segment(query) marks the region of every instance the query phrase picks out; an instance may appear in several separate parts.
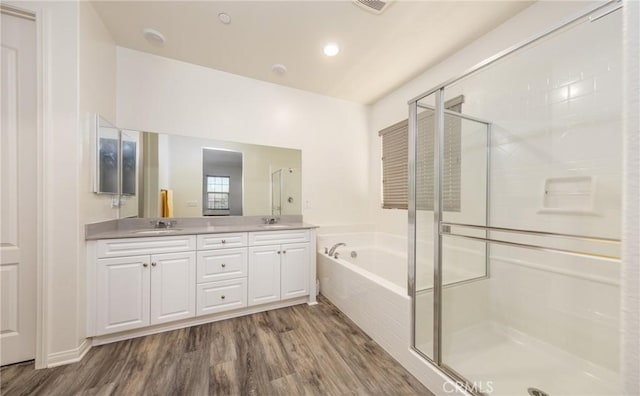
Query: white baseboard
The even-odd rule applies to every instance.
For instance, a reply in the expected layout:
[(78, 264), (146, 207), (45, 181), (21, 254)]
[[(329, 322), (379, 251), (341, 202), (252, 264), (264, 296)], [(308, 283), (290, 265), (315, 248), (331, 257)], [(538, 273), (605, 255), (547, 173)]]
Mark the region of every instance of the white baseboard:
[(78, 347), (73, 349), (59, 352), (50, 353), (47, 358), (47, 362), (46, 367), (50, 368), (68, 364), (77, 362), (81, 360), (86, 354), (90, 349), (92, 345), (91, 339), (85, 339)]

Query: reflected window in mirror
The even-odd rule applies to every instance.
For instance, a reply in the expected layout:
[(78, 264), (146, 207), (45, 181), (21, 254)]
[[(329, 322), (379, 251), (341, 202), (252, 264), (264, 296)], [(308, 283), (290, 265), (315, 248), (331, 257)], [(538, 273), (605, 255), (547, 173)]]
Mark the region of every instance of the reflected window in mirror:
[(226, 149), (210, 148), (202, 148), (202, 166), (203, 184), (202, 197), (202, 211), (204, 216), (216, 216), (243, 215), (243, 184), (244, 156), (243, 152)]
[(229, 196), (230, 176), (207, 176), (207, 209), (214, 210), (229, 210)]

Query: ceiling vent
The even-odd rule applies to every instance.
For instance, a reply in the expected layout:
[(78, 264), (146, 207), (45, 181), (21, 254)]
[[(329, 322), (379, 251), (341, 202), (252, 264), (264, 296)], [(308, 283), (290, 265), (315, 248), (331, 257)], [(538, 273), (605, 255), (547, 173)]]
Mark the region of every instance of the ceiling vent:
[(380, 14), (384, 12), (390, 5), (393, 0), (352, 0), (355, 4), (364, 9), (375, 14)]

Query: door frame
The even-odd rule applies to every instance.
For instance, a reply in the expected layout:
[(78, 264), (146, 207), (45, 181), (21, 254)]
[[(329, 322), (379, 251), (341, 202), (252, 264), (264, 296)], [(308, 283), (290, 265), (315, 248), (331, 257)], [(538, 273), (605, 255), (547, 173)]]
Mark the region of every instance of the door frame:
[(36, 53), (37, 117), (36, 138), (37, 142), (36, 153), (36, 166), (37, 170), (36, 189), (36, 228), (36, 244), (37, 248), (36, 263), (36, 328), (35, 369), (46, 368), (48, 364), (48, 330), (47, 321), (49, 309), (45, 299), (48, 294), (48, 278), (49, 264), (47, 259), (50, 246), (48, 235), (45, 231), (49, 224), (45, 209), (45, 204), (48, 194), (48, 179), (45, 166), (48, 155), (44, 143), (52, 137), (51, 104), (51, 90), (49, 84), (51, 77), (49, 48), (50, 50), (49, 35), (50, 25), (46, 8), (40, 4), (24, 2), (18, 3), (10, 1), (3, 4), (3, 8), (16, 12), (29, 19), (33, 18), (36, 25)]

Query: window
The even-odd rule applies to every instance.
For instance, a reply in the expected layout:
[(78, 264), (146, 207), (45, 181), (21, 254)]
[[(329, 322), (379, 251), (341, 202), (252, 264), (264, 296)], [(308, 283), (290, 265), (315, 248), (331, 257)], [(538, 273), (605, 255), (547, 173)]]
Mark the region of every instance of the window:
[[(378, 132), (382, 139), (382, 208), (408, 209), (408, 121), (404, 120)], [(418, 125), (416, 169), (416, 206), (418, 210), (433, 210), (434, 193), (433, 189), (434, 179), (434, 111), (430, 110), (419, 109), (418, 120)], [(445, 113), (444, 128), (443, 189), (443, 210), (460, 212), (461, 208), (460, 196), (461, 170), (461, 119), (452, 115)], [(460, 112), (464, 99), (463, 95), (445, 102), (445, 108), (452, 111)]]
[(230, 177), (226, 176), (207, 176), (207, 209), (214, 210), (229, 210), (229, 193)]

